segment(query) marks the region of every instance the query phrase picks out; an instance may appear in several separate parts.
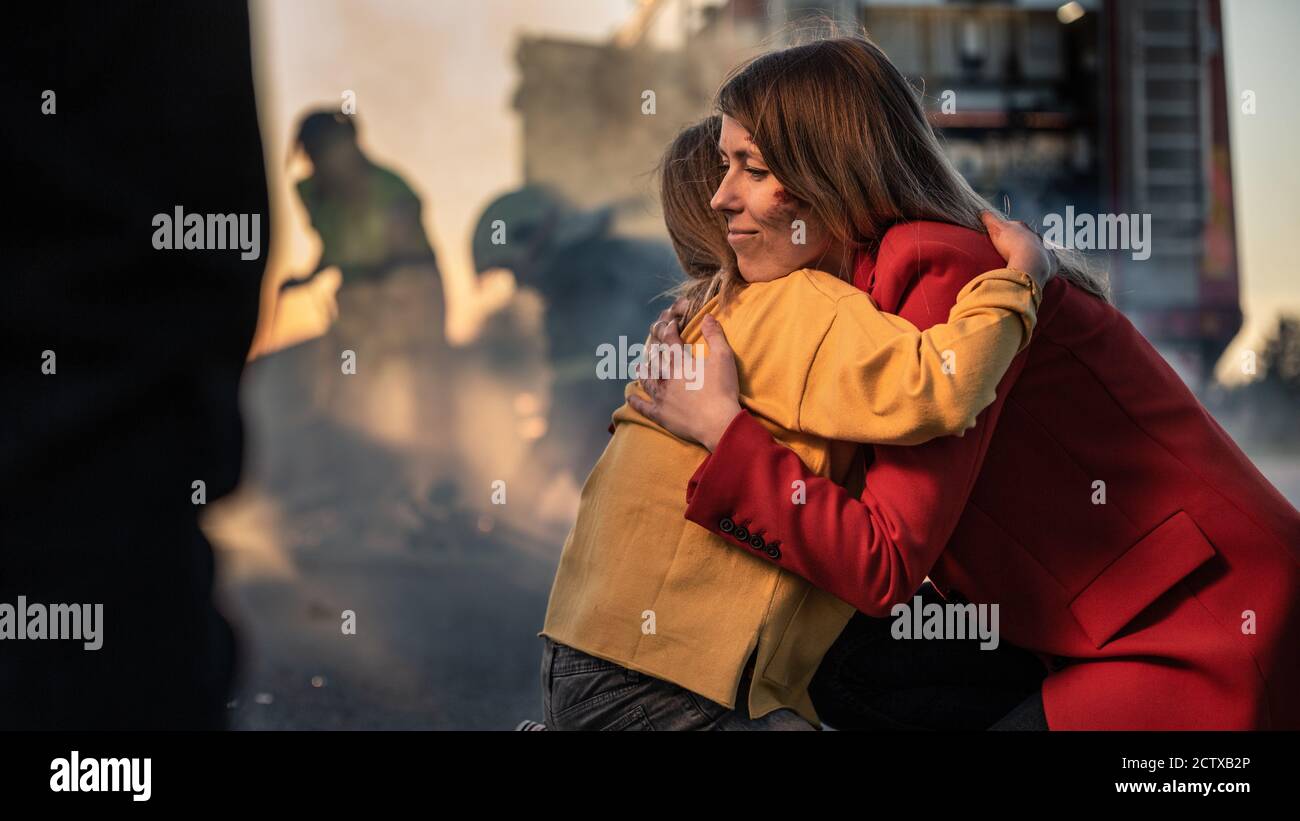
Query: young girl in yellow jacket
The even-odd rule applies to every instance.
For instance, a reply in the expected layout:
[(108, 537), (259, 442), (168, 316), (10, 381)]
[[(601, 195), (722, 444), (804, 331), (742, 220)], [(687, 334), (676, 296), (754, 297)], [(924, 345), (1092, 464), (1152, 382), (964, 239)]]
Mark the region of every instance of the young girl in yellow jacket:
[[(682, 518), (686, 505), (682, 490), (708, 451), (675, 437), (625, 403), (613, 415), (613, 437), (584, 484), (577, 520), (564, 545), (544, 622), (543, 695), (545, 722), (553, 729), (815, 726), (818, 721), (806, 688), (818, 664), (853, 612), (852, 607), (753, 554), (779, 555), (780, 545), (732, 524), (753, 553), (718, 549), (716, 536)], [(721, 217), (708, 207), (721, 176), (718, 153), (719, 118), (713, 117), (683, 131), (665, 153), (660, 178), (665, 221), (684, 271), (721, 286), (688, 289), (697, 304), (680, 336), (699, 350), (696, 366), (708, 367), (700, 326), (706, 314), (718, 319), (738, 359), (740, 402), (814, 471), (858, 492), (861, 482), (860, 443), (916, 444), (971, 428), (1015, 355), (1029, 343), (1042, 286), (1020, 270), (987, 271), (965, 286), (946, 323), (921, 332), (905, 320), (879, 311), (865, 292), (826, 272), (804, 268), (772, 280), (747, 283), (739, 278)], [(624, 394), (646, 396), (634, 380)], [(801, 504), (799, 487), (790, 488), (791, 502)]]

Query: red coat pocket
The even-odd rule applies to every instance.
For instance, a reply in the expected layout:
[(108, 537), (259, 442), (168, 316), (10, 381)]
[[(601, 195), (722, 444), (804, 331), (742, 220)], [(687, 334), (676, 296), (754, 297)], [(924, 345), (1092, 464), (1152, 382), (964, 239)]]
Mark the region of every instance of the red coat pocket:
[(1179, 511), (1125, 551), (1073, 599), (1069, 607), (1073, 616), (1096, 647), (1101, 648), (1141, 612), (1172, 587), (1215, 555), (1216, 551), (1186, 511)]

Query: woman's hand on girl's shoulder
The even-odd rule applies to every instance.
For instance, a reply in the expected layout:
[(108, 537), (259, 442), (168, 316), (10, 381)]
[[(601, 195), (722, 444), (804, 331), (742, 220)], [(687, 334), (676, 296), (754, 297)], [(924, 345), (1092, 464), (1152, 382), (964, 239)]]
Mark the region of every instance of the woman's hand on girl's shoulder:
[[(712, 451), (739, 410), (738, 375), (734, 356), (720, 324), (711, 315), (704, 319), (701, 329), (710, 349), (707, 359), (695, 357), (692, 346), (684, 344), (677, 329), (687, 306), (680, 300), (662, 313), (651, 328), (650, 339), (655, 348), (646, 352), (646, 360), (642, 363), (639, 384), (650, 397), (649, 402), (633, 394), (627, 399), (632, 408), (680, 438), (699, 443)], [(673, 372), (679, 366), (682, 373)]]
[(1041, 290), (1057, 271), (1057, 260), (1055, 255), (1044, 243), (1041, 237), (1020, 221), (1009, 221), (992, 211), (983, 211), (981, 216), (988, 231), (991, 242), (1010, 268), (1024, 272), (1036, 281)]

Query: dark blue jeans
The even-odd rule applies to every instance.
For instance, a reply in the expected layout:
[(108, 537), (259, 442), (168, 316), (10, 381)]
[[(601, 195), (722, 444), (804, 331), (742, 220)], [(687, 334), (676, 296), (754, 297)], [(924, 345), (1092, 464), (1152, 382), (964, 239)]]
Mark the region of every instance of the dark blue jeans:
[[(544, 647), (541, 668), (544, 722), (549, 730), (741, 730), (813, 731), (814, 727), (790, 709), (779, 709), (753, 720), (744, 710), (733, 710), (672, 683), (621, 666), (543, 637)], [(748, 683), (743, 681), (739, 689), (742, 694), (748, 692)]]
[[(857, 612), (826, 655), (811, 684), (810, 692), (820, 717), (828, 725), (839, 730), (1048, 730), (1041, 702), (1041, 683), (1047, 672), (1036, 655), (1004, 642), (990, 650), (980, 649), (979, 639), (947, 640), (899, 640), (891, 637), (892, 618), (875, 619)], [(925, 603), (943, 603), (943, 598), (926, 582), (918, 593)]]

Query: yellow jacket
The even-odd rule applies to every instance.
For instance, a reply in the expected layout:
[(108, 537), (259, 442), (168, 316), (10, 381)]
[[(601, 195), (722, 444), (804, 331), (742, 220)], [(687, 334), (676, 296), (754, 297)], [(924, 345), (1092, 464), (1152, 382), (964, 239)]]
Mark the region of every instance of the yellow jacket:
[[(564, 545), (541, 634), (587, 653), (671, 682), (732, 708), (747, 661), (757, 651), (755, 671), (747, 697), (752, 718), (785, 706), (818, 723), (806, 688), (822, 657), (852, 615), (852, 607), (749, 551), (741, 550), (684, 519), (686, 485), (708, 451), (669, 433), (624, 403), (613, 415), (616, 430), (583, 487), (577, 520)], [(1042, 293), (1029, 275), (1009, 269), (986, 272), (963, 287), (946, 323), (921, 332), (903, 318), (880, 312), (866, 293), (828, 273), (805, 269), (773, 281), (749, 284), (723, 309), (714, 298), (683, 328), (682, 339), (708, 354), (699, 327), (705, 313), (715, 313), (738, 360), (740, 402), (780, 441), (795, 451), (810, 469), (860, 493), (862, 482), (858, 443), (916, 444), (943, 435), (962, 434), (995, 398), (995, 388), (1016, 354), (1028, 344)], [(634, 380), (624, 390), (646, 396)], [(801, 503), (799, 488), (791, 488), (791, 503)]]

